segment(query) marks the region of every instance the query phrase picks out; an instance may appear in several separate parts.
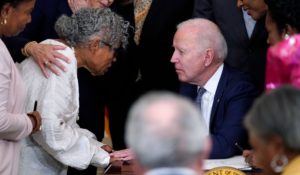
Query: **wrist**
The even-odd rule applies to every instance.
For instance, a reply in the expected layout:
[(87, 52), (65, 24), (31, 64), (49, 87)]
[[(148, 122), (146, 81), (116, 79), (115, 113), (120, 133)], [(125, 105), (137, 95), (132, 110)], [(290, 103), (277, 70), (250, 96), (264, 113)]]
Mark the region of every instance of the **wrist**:
[(32, 42), (28, 42), (21, 50), (22, 54), (27, 57), (31, 56), (30, 49), (33, 45), (38, 44), (36, 41), (30, 41)]
[(36, 118), (33, 114), (29, 113), (27, 113), (27, 115), (31, 121), (32, 123), (32, 132), (36, 131), (37, 129), (37, 124), (38, 122)]

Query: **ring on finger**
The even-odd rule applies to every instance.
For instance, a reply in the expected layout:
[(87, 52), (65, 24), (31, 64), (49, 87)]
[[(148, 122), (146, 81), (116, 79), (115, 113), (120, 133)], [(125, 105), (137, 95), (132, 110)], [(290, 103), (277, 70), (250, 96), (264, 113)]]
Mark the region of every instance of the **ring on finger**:
[(45, 61), (44, 63), (46, 67), (47, 66), (49, 65), (49, 61)]

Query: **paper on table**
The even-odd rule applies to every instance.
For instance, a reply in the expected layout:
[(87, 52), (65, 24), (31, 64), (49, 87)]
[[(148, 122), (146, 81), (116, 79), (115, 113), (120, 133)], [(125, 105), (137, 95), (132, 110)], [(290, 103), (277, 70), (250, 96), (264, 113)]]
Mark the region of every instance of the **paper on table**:
[(245, 161), (243, 156), (235, 156), (230, 158), (224, 159), (209, 159), (205, 160), (204, 165), (204, 170), (209, 170), (218, 167), (226, 166), (227, 167), (232, 167), (241, 170), (250, 170), (252, 169)]

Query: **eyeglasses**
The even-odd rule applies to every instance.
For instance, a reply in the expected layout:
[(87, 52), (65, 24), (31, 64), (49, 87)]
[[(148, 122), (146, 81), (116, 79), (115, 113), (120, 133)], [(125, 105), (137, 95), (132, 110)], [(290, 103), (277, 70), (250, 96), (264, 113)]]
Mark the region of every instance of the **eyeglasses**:
[(107, 42), (106, 42), (102, 40), (100, 40), (99, 43), (99, 47), (102, 48), (107, 47), (112, 51), (114, 52), (114, 57), (116, 57), (118, 52), (119, 52), (118, 49), (113, 48), (113, 46)]
[(111, 44), (109, 44), (109, 43), (102, 40), (99, 41), (99, 46), (100, 48), (109, 47), (109, 49), (113, 49)]

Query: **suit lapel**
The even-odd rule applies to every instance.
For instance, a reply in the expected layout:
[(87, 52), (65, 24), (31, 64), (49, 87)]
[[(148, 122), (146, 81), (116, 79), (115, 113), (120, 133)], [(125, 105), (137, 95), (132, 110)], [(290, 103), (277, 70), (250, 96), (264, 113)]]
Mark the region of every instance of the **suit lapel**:
[(265, 31), (265, 17), (264, 17), (260, 19), (256, 22), (256, 23), (255, 27), (253, 31), (253, 34), (251, 36), (250, 42), (252, 42), (254, 38), (257, 38), (257, 35), (260, 35), (262, 31)]
[(224, 63), (224, 66), (222, 74), (220, 80), (218, 84), (217, 90), (215, 95), (213, 104), (211, 112), (210, 122), (210, 126), (209, 127), (211, 131), (212, 129), (213, 123), (212, 123), (214, 120), (216, 111), (219, 106), (220, 101), (222, 98), (224, 91), (224, 89), (226, 86), (228, 72), (227, 67)]
[(240, 16), (239, 14), (238, 19), (238, 21), (241, 21), (237, 23), (237, 27), (239, 32), (236, 33), (240, 34), (240, 39), (241, 37), (243, 41), (248, 41), (250, 40), (248, 36), (246, 27), (245, 22), (243, 15), (243, 13), (241, 9), (239, 9)]

